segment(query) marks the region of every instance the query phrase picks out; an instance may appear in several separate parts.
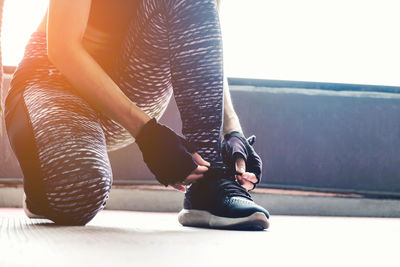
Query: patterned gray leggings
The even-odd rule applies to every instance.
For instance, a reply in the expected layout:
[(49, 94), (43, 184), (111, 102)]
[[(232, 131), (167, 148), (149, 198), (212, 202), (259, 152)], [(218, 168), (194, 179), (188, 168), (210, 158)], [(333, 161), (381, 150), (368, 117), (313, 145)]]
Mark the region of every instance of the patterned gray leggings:
[[(44, 33), (34, 33), (26, 48), (25, 55), (13, 78), (10, 91), (6, 101), (6, 123), (10, 141), (24, 173), (24, 187), (27, 197), (27, 205), (32, 212), (43, 215), (59, 224), (78, 225), (86, 224), (104, 207), (112, 182), (112, 174), (107, 152), (127, 145), (135, 141), (127, 131), (91, 108), (85, 100), (80, 97), (57, 69), (47, 60), (46, 37)], [(196, 143), (200, 147), (199, 154), (209, 161), (215, 163), (220, 162), (220, 145), (223, 104), (223, 80), (221, 34), (215, 0), (142, 0), (130, 25), (116, 61), (109, 74), (128, 97), (150, 116), (158, 118), (162, 115), (173, 92), (181, 115), (184, 135), (191, 142)]]

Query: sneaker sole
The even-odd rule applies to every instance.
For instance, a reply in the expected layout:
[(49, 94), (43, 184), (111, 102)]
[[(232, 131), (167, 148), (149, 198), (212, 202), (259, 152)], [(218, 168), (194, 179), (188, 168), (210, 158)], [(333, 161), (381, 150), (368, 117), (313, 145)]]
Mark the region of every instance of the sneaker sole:
[(261, 212), (256, 212), (249, 216), (248, 217), (232, 218), (216, 216), (206, 211), (202, 210), (192, 210), (182, 209), (178, 216), (178, 221), (184, 226), (201, 227), (222, 229), (241, 230), (263, 230), (269, 228), (269, 221), (265, 214)]

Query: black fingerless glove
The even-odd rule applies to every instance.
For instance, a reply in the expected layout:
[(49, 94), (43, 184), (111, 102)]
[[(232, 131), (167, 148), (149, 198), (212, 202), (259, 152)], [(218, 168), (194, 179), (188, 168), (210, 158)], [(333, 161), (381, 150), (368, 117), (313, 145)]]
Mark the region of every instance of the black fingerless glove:
[(246, 172), (254, 173), (258, 180), (254, 185), (255, 186), (260, 182), (262, 174), (262, 161), (259, 155), (257, 154), (252, 146), (255, 141), (255, 136), (251, 136), (248, 140), (240, 132), (234, 131), (225, 135), (222, 144), (222, 156), (224, 163), (235, 171), (235, 162), (239, 157), (243, 157), (246, 163)]
[(159, 182), (167, 186), (180, 183), (198, 166), (193, 159), (191, 153), (197, 150), (183, 138), (179, 136), (169, 128), (158, 123), (154, 118), (143, 126), (136, 138), (136, 141), (143, 155), (144, 160), (150, 170), (156, 177)]

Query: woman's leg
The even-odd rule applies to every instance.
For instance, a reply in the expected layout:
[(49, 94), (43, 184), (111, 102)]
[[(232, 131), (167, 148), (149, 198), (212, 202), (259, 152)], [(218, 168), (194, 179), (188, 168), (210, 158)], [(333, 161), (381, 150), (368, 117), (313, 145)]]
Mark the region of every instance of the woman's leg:
[[(114, 77), (122, 90), (135, 102), (149, 113), (165, 106), (172, 88), (181, 115), (184, 135), (191, 142), (196, 144), (202, 157), (215, 165), (222, 164), (220, 145), (223, 119), (223, 70), (221, 33), (215, 0), (141, 0), (136, 17), (133, 21), (127, 35)], [(185, 195), (184, 208), (180, 213), (179, 220), (182, 225), (238, 229), (263, 229), (268, 227), (268, 212), (253, 202), (246, 190), (236, 183), (231, 172), (224, 169), (217, 168), (214, 172), (210, 172), (189, 187)], [(161, 115), (155, 111), (154, 115)]]
[(188, 1), (170, 1), (174, 4), (166, 9), (168, 21), (169, 45), (172, 83), (174, 90), (174, 94), (182, 119), (183, 133), (188, 140), (200, 148), (199, 153), (203, 158), (215, 164), (221, 162), (220, 148), (223, 118), (223, 69), (222, 44), (218, 13), (215, 0), (190, 0)]
[(142, 0), (124, 41), (121, 55), (117, 62), (115, 71), (112, 75), (114, 79), (129, 98), (152, 117), (160, 117), (168, 104), (172, 89), (180, 112), (183, 126), (183, 133), (188, 140), (198, 146), (200, 155), (207, 160), (214, 163), (221, 162), (219, 143), (221, 136), (223, 101), (222, 49), (218, 15), (215, 0)]
[(24, 174), (24, 187), (27, 198), (26, 203), (30, 211), (36, 214), (43, 215), (57, 223), (71, 225), (84, 225), (89, 221), (104, 207), (112, 181), (112, 174), (106, 149), (105, 138), (96, 112), (83, 100), (62, 84), (58, 84), (52, 83), (34, 83), (19, 94), (15, 94), (7, 98), (6, 109), (6, 118), (8, 134), (13, 148), (19, 161)]

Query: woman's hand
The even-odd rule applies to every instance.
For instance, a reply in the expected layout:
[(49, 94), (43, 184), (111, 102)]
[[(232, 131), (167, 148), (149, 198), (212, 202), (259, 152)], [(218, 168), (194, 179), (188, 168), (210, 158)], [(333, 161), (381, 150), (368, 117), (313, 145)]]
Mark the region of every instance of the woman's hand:
[(262, 172), (262, 161), (259, 155), (255, 151), (252, 145), (255, 141), (255, 135), (247, 139), (243, 135), (243, 134), (237, 131), (234, 131), (226, 135), (222, 144), (222, 155), (224, 163), (234, 170), (237, 174), (235, 176), (237, 182), (248, 191), (254, 189), (256, 185), (260, 181)]
[(194, 160), (198, 165), (198, 166), (193, 172), (188, 175), (184, 181), (180, 184), (172, 185), (173, 188), (177, 190), (182, 192), (186, 192), (186, 188), (185, 185), (191, 184), (199, 179), (203, 178), (205, 172), (208, 171), (208, 167), (210, 166), (210, 163), (206, 161), (197, 153), (193, 153), (192, 156)]
[[(197, 148), (178, 135), (171, 129), (166, 126), (159, 123), (153, 118), (140, 129), (139, 133), (136, 137), (136, 142), (143, 155), (143, 160), (159, 182), (165, 186), (172, 185), (182, 185), (189, 184), (202, 177), (204, 173), (208, 170), (207, 166), (211, 166), (209, 162), (204, 161), (196, 151)], [(182, 187), (178, 186), (177, 189), (183, 191)]]
[(236, 160), (235, 164), (235, 168), (236, 172), (242, 174), (240, 175), (235, 175), (235, 178), (237, 182), (238, 183), (244, 188), (248, 191), (254, 189), (256, 183), (258, 183), (258, 179), (255, 174), (250, 172), (246, 172), (246, 162), (244, 158), (240, 157)]

